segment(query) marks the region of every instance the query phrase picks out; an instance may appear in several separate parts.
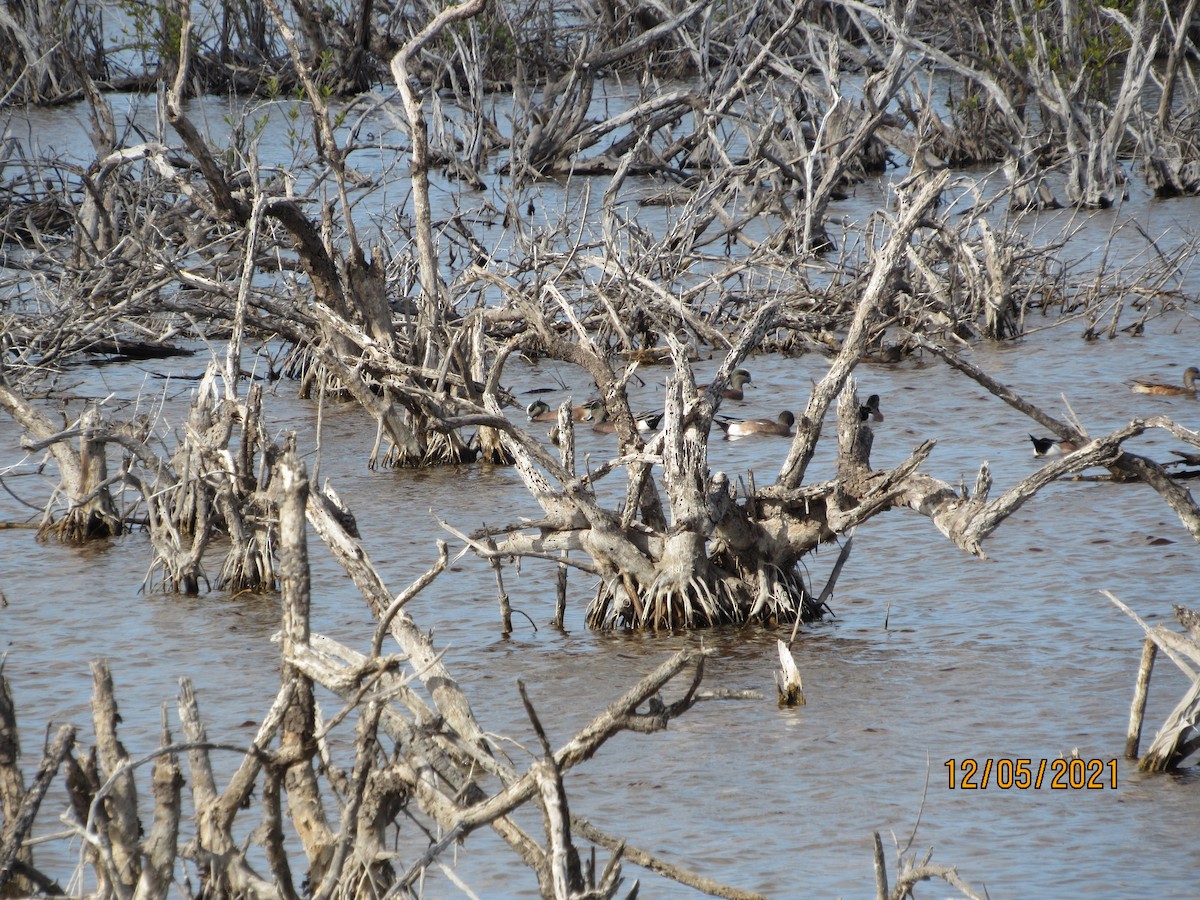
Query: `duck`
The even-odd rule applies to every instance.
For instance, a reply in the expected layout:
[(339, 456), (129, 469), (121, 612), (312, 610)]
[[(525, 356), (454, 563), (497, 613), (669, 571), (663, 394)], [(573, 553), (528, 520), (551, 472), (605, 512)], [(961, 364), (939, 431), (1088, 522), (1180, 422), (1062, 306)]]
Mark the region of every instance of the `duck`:
[(898, 345), (889, 345), (879, 348), (876, 352), (864, 354), (859, 361), (865, 363), (890, 364), (894, 364), (903, 361), (906, 352)]
[[(600, 433), (609, 434), (616, 432), (616, 423), (608, 419), (605, 407), (602, 400), (595, 400), (586, 405), (593, 422), (593, 431)], [(664, 412), (642, 413), (634, 417), (638, 431), (645, 432), (656, 431), (663, 417)]]
[(1196, 391), (1195, 381), (1200, 374), (1200, 369), (1192, 365), (1183, 374), (1183, 384), (1179, 385), (1157, 382), (1141, 379), (1133, 379), (1131, 386), (1131, 390), (1136, 393), (1141, 393), (1170, 396), (1183, 395), (1194, 395)]
[(860, 405), (859, 412), (859, 421), (864, 422), (870, 419), (875, 422), (884, 422), (884, 416), (880, 409), (880, 396), (877, 394), (873, 394), (868, 397), (866, 404)]
[[(750, 372), (743, 368), (737, 368), (730, 373), (728, 386), (722, 393), (723, 398), (739, 401), (744, 400), (744, 386), (753, 384)], [(710, 384), (705, 384), (698, 387), (698, 391), (702, 392), (708, 388)]]
[[(558, 411), (539, 399), (530, 403), (526, 409), (527, 414), (530, 422), (556, 422), (558, 417)], [(572, 407), (572, 417), (574, 421), (579, 422), (592, 420), (592, 412), (588, 405)]]
[(1039, 458), (1064, 455), (1074, 452), (1080, 448), (1078, 443), (1068, 440), (1062, 440), (1050, 437), (1036, 437), (1030, 434), (1029, 438), (1033, 445), (1034, 456)]
[(738, 437), (756, 434), (791, 436), (793, 427), (795, 423), (795, 417), (793, 413), (785, 410), (775, 420), (765, 419), (746, 419), (742, 420), (720, 419), (714, 419), (715, 423), (726, 433), (727, 437)]

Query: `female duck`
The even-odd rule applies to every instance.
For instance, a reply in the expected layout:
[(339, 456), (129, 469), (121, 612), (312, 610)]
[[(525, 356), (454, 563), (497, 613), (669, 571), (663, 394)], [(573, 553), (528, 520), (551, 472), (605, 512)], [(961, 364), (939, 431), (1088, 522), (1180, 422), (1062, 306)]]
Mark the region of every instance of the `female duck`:
[(790, 436), (795, 422), (795, 415), (789, 411), (783, 411), (775, 420), (763, 419), (753, 419), (735, 420), (715, 419), (716, 424), (725, 432), (728, 437), (738, 437), (756, 434)]
[[(616, 423), (608, 419), (605, 407), (602, 400), (593, 400), (586, 407), (590, 414), (590, 420), (594, 422), (593, 430), (599, 433), (616, 433)], [(650, 432), (656, 430), (663, 416), (662, 412), (656, 413), (642, 413), (634, 418), (639, 432)]]
[[(557, 422), (558, 412), (540, 399), (529, 404), (526, 410), (530, 422)], [(592, 420), (592, 412), (588, 405), (572, 407), (572, 419), (577, 422), (588, 421)]]
[(1200, 374), (1200, 369), (1194, 366), (1188, 368), (1183, 374), (1183, 385), (1168, 384), (1140, 379), (1134, 379), (1130, 387), (1133, 392), (1168, 396), (1185, 395), (1194, 395), (1196, 391), (1195, 380)]
[[(723, 391), (722, 398), (740, 401), (744, 400), (744, 387), (748, 384), (752, 385), (752, 377), (748, 370), (740, 367), (730, 373), (728, 387)], [(708, 388), (709, 384), (699, 385), (698, 389), (701, 393)]]

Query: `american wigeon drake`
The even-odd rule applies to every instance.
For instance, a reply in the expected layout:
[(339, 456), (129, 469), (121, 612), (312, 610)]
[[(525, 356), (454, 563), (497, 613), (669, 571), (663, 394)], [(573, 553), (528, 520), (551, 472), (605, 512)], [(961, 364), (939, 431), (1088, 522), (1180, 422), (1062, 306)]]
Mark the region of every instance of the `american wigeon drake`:
[(1196, 391), (1195, 381), (1200, 374), (1200, 369), (1194, 366), (1187, 368), (1183, 374), (1183, 385), (1178, 385), (1139, 379), (1134, 379), (1130, 385), (1132, 392), (1160, 395), (1194, 395)]
[[(608, 419), (606, 409), (602, 400), (595, 400), (586, 405), (590, 413), (594, 431), (607, 434), (616, 432), (616, 423)], [(655, 431), (663, 418), (664, 412), (644, 413), (635, 416), (635, 422), (639, 431), (644, 432)]]
[(880, 396), (877, 394), (872, 394), (868, 398), (865, 404), (860, 405), (859, 412), (859, 421), (866, 421), (870, 419), (875, 422), (884, 422), (884, 416), (880, 409)]
[(765, 419), (746, 419), (742, 420), (714, 419), (717, 425), (725, 432), (728, 437), (738, 437), (759, 434), (790, 436), (795, 422), (795, 415), (789, 411), (783, 411), (775, 420)]
[(1076, 442), (1068, 440), (1062, 440), (1050, 437), (1035, 437), (1031, 433), (1029, 437), (1033, 445), (1034, 456), (1038, 458), (1065, 455), (1076, 451), (1080, 447)]
[[(752, 386), (752, 378), (750, 372), (743, 368), (737, 368), (730, 373), (728, 385), (722, 394), (723, 398), (739, 401), (744, 400), (744, 389), (747, 384)], [(698, 390), (702, 392), (708, 388), (709, 384), (699, 385)]]
[[(552, 408), (542, 400), (535, 400), (529, 404), (526, 410), (530, 422), (557, 422), (558, 413), (557, 409)], [(575, 422), (591, 421), (592, 413), (588, 405), (572, 407), (572, 417)]]

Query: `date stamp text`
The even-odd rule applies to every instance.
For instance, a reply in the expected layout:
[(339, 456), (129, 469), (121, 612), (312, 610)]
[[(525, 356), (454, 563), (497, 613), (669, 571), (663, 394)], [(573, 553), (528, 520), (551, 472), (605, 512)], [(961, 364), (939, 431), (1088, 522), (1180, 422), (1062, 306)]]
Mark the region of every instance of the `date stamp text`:
[(1117, 760), (1072, 758), (1071, 759), (973, 758), (950, 759), (945, 762), (950, 790), (1018, 789), (1023, 790), (1048, 788), (1054, 790), (1093, 790), (1116, 789), (1118, 785)]

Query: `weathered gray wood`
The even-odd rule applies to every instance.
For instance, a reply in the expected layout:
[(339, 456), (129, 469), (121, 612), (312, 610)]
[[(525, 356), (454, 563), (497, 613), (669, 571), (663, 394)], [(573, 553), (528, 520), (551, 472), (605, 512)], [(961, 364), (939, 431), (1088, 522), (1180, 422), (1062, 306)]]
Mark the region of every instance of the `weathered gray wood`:
[[(0, 371), (0, 405), (25, 431), (28, 437), (46, 446), (57, 464), (68, 509), (56, 519), (48, 506), (38, 533), (52, 534), (65, 541), (80, 542), (99, 536), (106, 537), (121, 533), (122, 528), (109, 491), (103, 440), (99, 440), (96, 432), (100, 425), (99, 411), (91, 405), (82, 414), (77, 427), (64, 432), (14, 388)], [(80, 449), (76, 450), (67, 443), (67, 438), (80, 437)]]
[(876, 256), (870, 276), (841, 349), (825, 374), (814, 388), (803, 414), (798, 419), (796, 433), (776, 483), (783, 488), (796, 488), (802, 481), (821, 435), (826, 412), (842, 388), (845, 381), (866, 350), (868, 338), (878, 305), (888, 288), (893, 273), (903, 258), (914, 231), (927, 213), (948, 180), (948, 172), (943, 172), (923, 186), (905, 205), (888, 239)]
[(1137, 760), (1139, 756), (1139, 748), (1142, 728), (1150, 681), (1157, 652), (1157, 644), (1148, 636), (1144, 639), (1135, 686), (1135, 691), (1131, 706), (1125, 749), (1125, 755), (1127, 759)]
[(309, 864), (308, 879), (310, 884), (319, 885), (324, 882), (334, 849), (334, 836), (327, 819), (312, 760), (316, 752), (315, 701), (311, 681), (301, 672), (291, 667), (288, 660), (298, 649), (308, 645), (310, 633), (309, 617), (311, 602), (310, 570), (308, 561), (305, 512), (310, 491), (305, 464), (290, 450), (278, 462), (275, 480), (279, 521), (279, 566), (283, 615), (283, 681), (294, 683), (294, 695), (280, 725), (279, 754), (287, 767), (284, 780), (292, 822), (307, 856)]
[[(152, 776), (152, 789), (154, 800), (154, 813), (153, 824), (143, 843), (143, 866), (132, 900), (167, 900), (174, 885), (174, 873), (181, 816), (181, 796), (184, 780), (175, 752), (163, 752), (155, 760)], [(171, 746), (172, 742), (164, 708), (161, 741), (163, 747)]]
[(1197, 724), (1200, 720), (1200, 679), (1197, 679), (1172, 710), (1139, 763), (1139, 769), (1148, 772), (1163, 772), (1177, 767), (1182, 761), (1180, 754), (1181, 747), (1196, 734)]
[(231, 831), (236, 813), (248, 805), (259, 774), (263, 769), (269, 746), (276, 736), (286, 713), (291, 705), (295, 690), (294, 681), (284, 681), (271, 706), (263, 717), (253, 741), (219, 797), (215, 801), (211, 812), (215, 827), (224, 832)]
[(777, 647), (781, 668), (780, 672), (775, 673), (780, 705), (790, 707), (806, 705), (801, 674), (793, 656), (787, 644), (781, 640), (777, 640)]
[[(406, 655), (412, 660), (411, 665), (430, 692), (439, 711), (464, 740), (484, 747), (488, 744), (471, 710), (469, 702), (457, 682), (441, 662), (429, 635), (421, 630), (407, 611), (400, 609), (391, 618), (390, 632)], [(374, 614), (381, 618), (387, 614), (393, 600), (373, 566), (364, 546), (348, 534), (317, 492), (313, 492), (308, 499), (307, 514), (315, 529), (355, 583)]]
[[(10, 687), (4, 672), (5, 658), (0, 655), (0, 812), (6, 827), (0, 832), (0, 890), (4, 886), (17, 862), (27, 865), (32, 864), (33, 858), (31, 849), (23, 845), (23, 838), (9, 838), (9, 827), (16, 835), (16, 824), (26, 793), (23, 774), (20, 767), (20, 742), (15, 708)], [(14, 890), (33, 890), (32, 886), (18, 876), (14, 884)]]
[(1160, 625), (1152, 627), (1109, 591), (1101, 591), (1111, 602), (1136, 621), (1146, 634), (1146, 640), (1151, 641), (1169, 657), (1187, 676), (1190, 682), (1189, 690), (1171, 712), (1139, 763), (1139, 770), (1153, 772), (1167, 771), (1181, 763), (1181, 749), (1191, 747), (1200, 730), (1200, 674), (1185, 663), (1184, 658), (1200, 666), (1200, 644), (1188, 634), (1181, 635)]
[(286, 900), (287, 896), (280, 887), (259, 876), (248, 863), (233, 837), (230, 824), (220, 812), (220, 797), (207, 748), (208, 742), (206, 731), (200, 716), (198, 703), (190, 679), (183, 678), (180, 684), (179, 714), (184, 735), (189, 745), (188, 756), (197, 839), (187, 853), (208, 875), (215, 885), (228, 885), (225, 889), (254, 900)]
[[(325, 900), (344, 895), (347, 885), (369, 883), (377, 893), (386, 894), (394, 877), (391, 867), (386, 863), (387, 847), (385, 829), (392, 815), (361, 815), (364, 809), (378, 813), (375, 802), (368, 802), (368, 790), (372, 785), (380, 749), (377, 745), (379, 721), (383, 704), (375, 699), (359, 705), (359, 719), (355, 744), (355, 761), (348, 794), (343, 800), (340, 829), (333, 838), (330, 856), (321, 881), (313, 885), (311, 897), (315, 900)], [(394, 813), (394, 803), (385, 804), (389, 813)]]
[(25, 841), (31, 830), (45, 795), (64, 758), (72, 751), (75, 733), (74, 726), (61, 725), (43, 759), (28, 790), (24, 787), (24, 777), (20, 767), (20, 745), (16, 713), (10, 686), (4, 672), (5, 657), (0, 656), (0, 812), (3, 822), (0, 832), (0, 896), (33, 893), (39, 886), (32, 876), (33, 853)]
[(879, 833), (873, 832), (873, 845), (874, 869), (876, 881), (876, 900), (888, 900), (889, 896), (887, 868), (881, 840)]
[(129, 757), (117, 734), (118, 714), (110, 669), (105, 661), (97, 660), (92, 662), (93, 684), (92, 707), (99, 775), (102, 780), (112, 780), (112, 785), (104, 799), (104, 840), (112, 856), (113, 869), (109, 874), (116, 882), (110, 887), (121, 897), (130, 897), (141, 876), (141, 847), (136, 784), (131, 771), (126, 771)]

